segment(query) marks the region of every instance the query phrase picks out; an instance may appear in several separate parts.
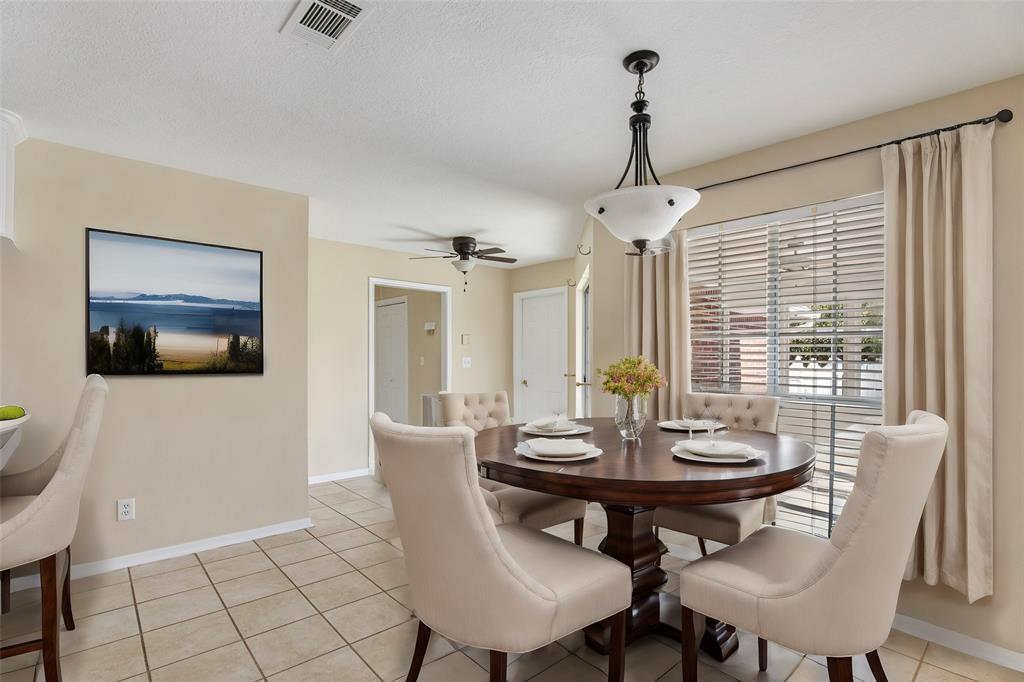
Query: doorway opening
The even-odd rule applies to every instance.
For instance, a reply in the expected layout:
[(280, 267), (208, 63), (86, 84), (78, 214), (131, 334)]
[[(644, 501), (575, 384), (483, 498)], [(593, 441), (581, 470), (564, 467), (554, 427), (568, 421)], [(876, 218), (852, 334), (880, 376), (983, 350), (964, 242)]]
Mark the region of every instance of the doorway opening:
[[(369, 361), (368, 402), (370, 414), (384, 411), (393, 421), (414, 425), (434, 425), (433, 407), (438, 393), (449, 390), (451, 359), (451, 287), (378, 278), (369, 278)], [(375, 463), (371, 436), (369, 458), (371, 471)]]

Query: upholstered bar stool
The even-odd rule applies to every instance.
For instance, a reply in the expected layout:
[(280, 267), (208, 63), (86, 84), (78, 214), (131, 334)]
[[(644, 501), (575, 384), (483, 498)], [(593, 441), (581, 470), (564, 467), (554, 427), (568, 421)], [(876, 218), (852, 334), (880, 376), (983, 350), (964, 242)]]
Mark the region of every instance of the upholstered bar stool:
[[(776, 507), (774, 498), (720, 504), (683, 507), (659, 507), (654, 514), (654, 525), (697, 537), (702, 555), (707, 555), (705, 538), (727, 545), (736, 544), (760, 528), (763, 524), (774, 522)], [(707, 411), (729, 428), (777, 433), (779, 401), (776, 397), (704, 393), (689, 393), (685, 400), (685, 416), (700, 419)]]
[[(569, 521), (574, 521), (574, 543), (582, 546), (586, 501), (532, 491), (480, 478), (480, 486), (493, 495), (487, 497), (507, 521), (515, 521), (534, 528), (543, 529)], [(504, 390), (491, 393), (440, 393), (442, 423), (446, 426), (467, 426), (477, 432), (489, 428), (506, 425), (511, 422), (508, 396)]]
[(3, 647), (0, 651), (0, 659), (42, 649), (46, 682), (59, 682), (61, 678), (59, 658), (60, 630), (57, 609), (60, 602), (66, 629), (74, 629), (69, 590), (70, 574), (70, 546), (77, 527), (81, 495), (99, 430), (108, 389), (106, 382), (96, 374), (87, 378), (71, 429), (61, 446), (45, 462), (30, 470), (0, 477), (0, 569), (6, 570), (38, 561), (40, 569), (42, 624), (42, 638)]
[[(680, 571), (680, 597), (683, 608), (682, 623), (689, 623), (694, 611), (739, 626), (761, 637), (795, 650), (827, 657), (830, 682), (852, 682), (852, 656), (866, 654), (876, 680), (886, 680), (877, 652), (891, 631), (902, 578), (918, 524), (946, 443), (947, 426), (944, 420), (926, 412), (914, 411), (905, 425), (876, 428), (863, 437), (854, 488), (828, 540), (779, 527), (764, 527), (739, 544), (721, 550), (687, 565)], [(694, 628), (682, 628), (683, 682), (697, 681), (697, 654)], [(762, 654), (762, 671), (767, 657)]]
[(402, 539), (413, 607), (420, 623), (408, 680), (416, 682), (432, 631), (460, 643), (490, 650), (490, 681), (505, 682), (508, 653), (531, 652), (593, 623), (609, 619), (612, 635), (608, 680), (620, 682), (624, 676), (625, 611), (631, 607), (631, 570), (614, 559), (521, 524), (505, 522), (489, 507), (478, 481), (473, 430), (466, 427), (417, 427), (393, 423), (386, 415), (377, 412), (370, 421), (379, 457), (383, 460), (396, 519)]

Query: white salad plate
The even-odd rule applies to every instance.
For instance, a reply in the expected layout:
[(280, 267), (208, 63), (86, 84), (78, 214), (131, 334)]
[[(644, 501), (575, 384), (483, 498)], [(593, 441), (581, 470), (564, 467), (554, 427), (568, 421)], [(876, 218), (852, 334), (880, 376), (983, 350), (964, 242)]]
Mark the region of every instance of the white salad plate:
[(731, 465), (742, 464), (757, 459), (767, 454), (743, 443), (731, 443), (731, 445), (739, 445), (739, 449), (730, 448), (728, 454), (721, 449), (715, 454), (715, 449), (697, 447), (692, 449), (697, 449), (710, 454), (701, 454), (692, 450), (690, 443), (698, 443), (702, 441), (681, 441), (670, 450), (675, 457), (686, 460), (706, 464), (722, 464)]
[(702, 431), (719, 430), (727, 427), (723, 424), (712, 420), (692, 419), (683, 419), (681, 420), (672, 420), (659, 422), (658, 426), (667, 430), (686, 432), (687, 431)]
[(604, 452), (598, 448), (582, 454), (570, 457), (558, 456), (560, 457), (543, 456), (536, 453), (529, 446), (524, 443), (519, 443), (515, 449), (516, 453), (524, 457), (537, 461), (549, 463), (578, 462), (593, 459), (598, 457)]
[(527, 434), (548, 437), (578, 435), (592, 432), (594, 427), (590, 426), (570, 423), (573, 425), (567, 430), (560, 430), (544, 429), (532, 427), (528, 424), (520, 426), (520, 430)]

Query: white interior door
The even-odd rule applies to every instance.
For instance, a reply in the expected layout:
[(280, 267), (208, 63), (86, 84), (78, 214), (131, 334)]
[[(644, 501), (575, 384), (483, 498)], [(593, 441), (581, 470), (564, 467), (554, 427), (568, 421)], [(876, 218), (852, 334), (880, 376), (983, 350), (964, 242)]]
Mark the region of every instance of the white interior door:
[(404, 300), (381, 300), (375, 308), (374, 357), (375, 361), (374, 386), (375, 410), (386, 413), (392, 420), (403, 423), (408, 423), (408, 338), (407, 305)]
[(567, 410), (567, 383), (568, 361), (567, 336), (567, 288), (558, 288), (515, 293), (514, 351), (515, 355), (515, 393), (516, 419), (529, 420)]

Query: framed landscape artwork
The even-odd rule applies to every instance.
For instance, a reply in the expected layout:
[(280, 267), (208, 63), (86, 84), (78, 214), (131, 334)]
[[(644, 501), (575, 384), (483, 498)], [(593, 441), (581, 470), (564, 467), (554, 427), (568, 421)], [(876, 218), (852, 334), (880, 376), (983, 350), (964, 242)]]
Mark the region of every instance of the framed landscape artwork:
[(225, 374), (263, 374), (262, 252), (258, 251), (88, 228), (86, 232), (87, 286), (87, 373), (114, 375)]

